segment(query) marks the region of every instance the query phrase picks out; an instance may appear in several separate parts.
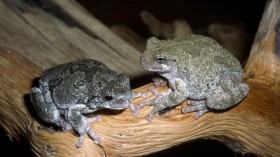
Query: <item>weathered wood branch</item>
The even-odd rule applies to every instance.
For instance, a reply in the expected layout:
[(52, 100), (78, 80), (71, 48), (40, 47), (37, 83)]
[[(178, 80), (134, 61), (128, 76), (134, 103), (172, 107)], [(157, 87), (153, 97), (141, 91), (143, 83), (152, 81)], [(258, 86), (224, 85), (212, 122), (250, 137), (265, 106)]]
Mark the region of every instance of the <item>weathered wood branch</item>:
[[(78, 3), (73, 0), (67, 0), (53, 1), (58, 4), (54, 7), (64, 7), (59, 10), (65, 14), (59, 15), (63, 20), (35, 6), (33, 7), (29, 5), (24, 1), (20, 0), (2, 0), (0, 3), (0, 46), (5, 47), (9, 47), (26, 57), (37, 65), (44, 69), (79, 58), (91, 58), (102, 61), (102, 62), (115, 71), (125, 73), (132, 77), (140, 76), (146, 73), (141, 67), (138, 59), (140, 56), (140, 52), (127, 43), (121, 38), (116, 35), (100, 22), (83, 9)], [(67, 19), (63, 19), (64, 15), (69, 17)], [(52, 2), (48, 0), (45, 0), (41, 2)]]
[[(76, 137), (72, 131), (64, 132), (52, 132), (39, 129), (39, 123), (30, 103), (28, 95), (32, 86), (33, 80), (41, 74), (42, 69), (29, 60), (19, 54), (21, 51), (17, 49), (17, 53), (5, 48), (0, 48), (0, 82), (1, 86), (0, 95), (0, 125), (7, 133), (12, 140), (19, 142), (24, 138), (30, 142), (30, 147), (35, 154), (39, 156), (104, 156), (104, 152), (109, 156), (140, 156), (165, 149), (181, 143), (200, 138), (207, 138), (216, 139), (227, 145), (235, 151), (241, 153), (253, 153), (259, 156), (280, 156), (280, 79), (279, 75), (280, 71), (279, 56), (279, 31), (278, 22), (280, 10), (280, 2), (277, 0), (269, 0), (261, 22), (252, 48), (250, 57), (244, 69), (245, 82), (249, 85), (250, 89), (248, 96), (237, 106), (225, 112), (217, 113), (208, 113), (199, 119), (195, 120), (192, 113), (188, 114), (181, 114), (181, 105), (166, 114), (162, 116), (156, 116), (152, 122), (147, 122), (145, 117), (149, 112), (151, 108), (144, 108), (137, 117), (132, 117), (128, 109), (118, 114), (107, 114), (100, 112), (102, 118), (101, 122), (92, 124), (92, 128), (103, 140), (100, 146), (94, 144), (92, 140), (86, 137), (83, 147), (79, 149), (75, 147), (78, 137)], [(148, 97), (144, 99), (139, 98), (132, 101), (135, 103), (145, 101), (153, 97), (150, 92)], [(139, 92), (146, 91), (150, 84), (133, 90)], [(1, 31), (0, 36), (1, 42), (7, 41), (5, 34)], [(36, 55), (36, 51), (32, 51), (33, 53), (29, 55), (25, 53), (26, 57)], [(11, 30), (0, 22), (2, 29)], [(161, 92), (167, 89), (163, 87), (157, 89)], [(0, 11), (0, 18), (5, 11), (9, 12), (9, 10)], [(9, 27), (15, 27), (11, 22)], [(48, 49), (51, 51), (56, 49)]]

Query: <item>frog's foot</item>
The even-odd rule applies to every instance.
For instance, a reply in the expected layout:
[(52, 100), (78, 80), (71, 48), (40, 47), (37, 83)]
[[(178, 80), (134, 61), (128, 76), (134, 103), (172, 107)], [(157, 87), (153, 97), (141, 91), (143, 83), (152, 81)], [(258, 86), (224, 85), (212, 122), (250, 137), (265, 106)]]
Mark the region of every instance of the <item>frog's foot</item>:
[(101, 138), (96, 135), (92, 130), (90, 126), (90, 123), (93, 122), (99, 122), (101, 121), (101, 117), (99, 115), (97, 116), (96, 116), (84, 119), (84, 125), (82, 125), (79, 127), (75, 129), (79, 134), (80, 136), (78, 141), (76, 145), (78, 147), (76, 148), (81, 148), (84, 140), (85, 134), (88, 134), (89, 137), (94, 140), (94, 143), (99, 144), (101, 142)]
[(148, 113), (148, 116), (146, 118), (147, 121), (152, 122), (154, 115), (150, 113), (149, 115)]
[(131, 103), (129, 106), (131, 113), (132, 116), (137, 116), (139, 113), (139, 108), (136, 107)]
[(155, 100), (160, 98), (161, 96), (162, 98), (162, 94), (157, 91), (156, 90), (152, 85), (148, 90), (154, 95), (155, 95), (156, 98), (145, 102), (140, 103), (136, 105), (135, 106), (136, 110), (139, 110), (146, 106), (152, 106), (155, 102)]
[(61, 117), (59, 121), (55, 123), (58, 127), (59, 125), (63, 131), (67, 131), (72, 129), (72, 125), (64, 119), (62, 118)]
[(149, 86), (149, 90), (154, 96), (155, 94), (156, 99), (157, 99), (163, 96), (164, 95), (160, 93), (154, 88), (156, 87), (151, 86), (150, 88)]
[[(135, 105), (131, 103), (130, 102), (129, 107), (131, 111), (131, 115), (133, 116), (137, 116), (139, 113), (139, 108), (135, 106), (133, 106)], [(133, 98), (138, 97), (144, 98), (147, 97), (147, 92), (142, 92), (138, 93), (132, 93), (132, 96)]]
[(144, 102), (136, 104), (135, 107), (138, 111), (139, 110), (147, 106), (153, 106), (155, 102), (155, 99), (154, 99)]
[(147, 97), (147, 92), (142, 92), (138, 93), (132, 93), (132, 96), (133, 98), (138, 97), (144, 98)]
[(187, 100), (187, 104), (190, 106), (204, 105), (205, 105), (205, 100)]
[(157, 77), (153, 78), (152, 77), (153, 83), (153, 85), (156, 87), (163, 86), (167, 86), (168, 84), (167, 80), (163, 78)]
[(149, 90), (154, 96), (155, 94), (155, 98), (151, 100), (141, 103), (137, 104), (136, 107), (138, 110), (146, 106), (154, 106), (153, 110), (151, 112), (146, 118), (149, 122), (151, 122), (155, 114), (156, 114), (160, 111), (166, 108), (166, 106), (162, 105), (162, 100), (161, 102), (162, 97), (163, 97), (167, 94), (171, 92), (171, 90), (163, 94), (158, 92), (155, 88), (156, 87), (152, 86), (148, 88), (150, 89)]
[(199, 118), (203, 115), (210, 110), (206, 107), (205, 100), (199, 101), (192, 100), (188, 100), (188, 105), (190, 106), (186, 106), (182, 108), (182, 113), (186, 113), (193, 112), (197, 111), (194, 116), (196, 120), (197, 119)]
[(90, 122), (100, 122), (101, 120), (101, 116), (98, 115), (93, 117), (87, 118), (89, 121)]
[(78, 141), (76, 145), (77, 148), (81, 148), (82, 147), (85, 135), (87, 133), (90, 138), (93, 139), (95, 144), (97, 144), (101, 143), (101, 138), (99, 137), (92, 131), (90, 126), (88, 126), (84, 129), (77, 129), (78, 133), (79, 131), (80, 136)]
[(157, 101), (157, 100), (153, 103), (154, 105), (154, 106), (152, 110), (148, 115), (147, 118), (146, 116), (147, 121), (152, 122), (154, 115), (158, 114), (160, 110), (161, 111), (164, 109), (166, 109), (166, 106), (164, 106), (161, 100)]

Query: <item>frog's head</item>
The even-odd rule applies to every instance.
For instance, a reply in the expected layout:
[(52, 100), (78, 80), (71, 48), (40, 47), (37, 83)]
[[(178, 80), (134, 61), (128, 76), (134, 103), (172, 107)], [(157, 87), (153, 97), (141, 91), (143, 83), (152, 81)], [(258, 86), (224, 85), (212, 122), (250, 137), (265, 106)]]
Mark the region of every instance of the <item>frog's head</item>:
[(101, 99), (103, 100), (99, 102), (101, 103), (96, 103), (96, 106), (99, 108), (104, 108), (116, 110), (119, 110), (127, 108), (131, 102), (132, 98), (132, 92), (130, 86), (130, 82), (128, 76), (124, 74), (119, 74), (111, 80), (106, 83), (106, 87), (102, 90)]
[(140, 62), (141, 64), (146, 70), (161, 73), (166, 73), (173, 72), (177, 70), (177, 55), (175, 55), (176, 51), (176, 48), (174, 48), (174, 43), (171, 42), (173, 41), (167, 40), (160, 40), (154, 37), (148, 39), (146, 45), (146, 49), (142, 55), (141, 54)]

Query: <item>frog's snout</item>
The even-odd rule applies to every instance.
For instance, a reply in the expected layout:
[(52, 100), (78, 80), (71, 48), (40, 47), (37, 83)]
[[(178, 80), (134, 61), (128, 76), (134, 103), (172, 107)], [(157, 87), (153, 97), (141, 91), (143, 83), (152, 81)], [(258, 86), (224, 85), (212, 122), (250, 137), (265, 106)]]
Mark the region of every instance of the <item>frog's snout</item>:
[(119, 109), (120, 110), (128, 107), (129, 105), (129, 101), (124, 99), (119, 99), (113, 102), (113, 106), (111, 106), (111, 109), (115, 109), (118, 110)]
[(142, 56), (140, 58), (140, 64), (143, 65), (144, 65), (146, 61), (146, 57)]
[(116, 104), (122, 104), (126, 101), (123, 99), (119, 99), (113, 102), (115, 103), (114, 104), (118, 105)]

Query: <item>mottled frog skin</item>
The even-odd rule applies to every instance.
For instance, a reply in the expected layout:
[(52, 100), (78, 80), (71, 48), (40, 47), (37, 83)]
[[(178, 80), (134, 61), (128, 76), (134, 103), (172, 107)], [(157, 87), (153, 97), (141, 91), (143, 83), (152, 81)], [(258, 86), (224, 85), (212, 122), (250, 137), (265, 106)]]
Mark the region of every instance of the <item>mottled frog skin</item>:
[(163, 109), (173, 107), (188, 99), (188, 106), (182, 108), (182, 112), (184, 113), (196, 111), (195, 118), (197, 119), (207, 112), (213, 110), (224, 110), (232, 107), (240, 102), (245, 97), (248, 92), (249, 88), (246, 84), (242, 83), (242, 68), (238, 60), (229, 52), (220, 45), (213, 39), (209, 37), (198, 35), (188, 35), (190, 36), (181, 37), (170, 40), (159, 40), (154, 37), (148, 39), (146, 49), (142, 55), (140, 61), (145, 70), (155, 72), (167, 79), (167, 83), (171, 90), (165, 94), (156, 93), (155, 89), (150, 88), (152, 92), (156, 94), (156, 99), (137, 105), (139, 108), (148, 105), (154, 105), (153, 109), (146, 119), (152, 121), (153, 116)]
[(81, 59), (53, 67), (44, 71), (39, 81), (39, 87), (33, 87), (31, 93), (31, 100), (40, 118), (49, 123), (55, 124), (64, 130), (75, 129), (80, 137), (76, 147), (81, 147), (86, 133), (93, 139), (95, 143), (100, 143), (101, 139), (93, 132), (89, 124), (92, 122), (101, 120), (99, 116), (89, 117), (84, 114), (92, 113), (103, 108), (117, 110), (121, 110), (129, 107), (133, 110), (133, 106), (131, 102), (133, 97), (133, 94), (130, 87), (130, 81), (127, 75), (123, 74), (119, 74), (109, 69), (105, 65), (98, 61), (90, 59)]

